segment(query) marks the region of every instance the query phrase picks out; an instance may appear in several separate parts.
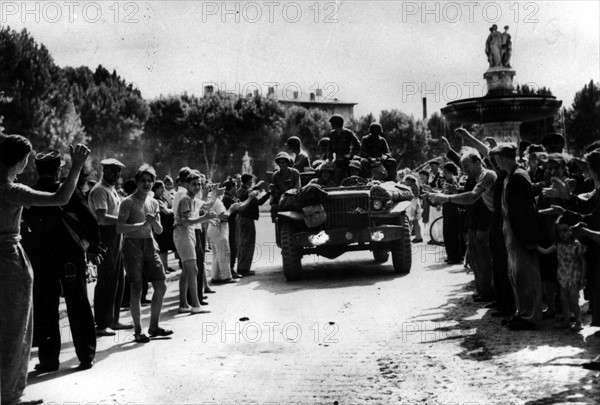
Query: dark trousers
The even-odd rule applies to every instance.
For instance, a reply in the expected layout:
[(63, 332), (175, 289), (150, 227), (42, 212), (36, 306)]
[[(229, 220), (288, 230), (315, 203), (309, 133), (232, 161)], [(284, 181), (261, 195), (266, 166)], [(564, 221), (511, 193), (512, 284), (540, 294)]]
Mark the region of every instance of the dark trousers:
[(234, 217), (233, 220), (228, 220), (229, 226), (229, 234), (230, 256), (230, 266), (232, 271), (234, 271), (238, 252), (237, 239), (237, 218)]
[(445, 249), (449, 260), (456, 261), (462, 260), (464, 253), (464, 245), (461, 238), (461, 228), (460, 213), (458, 208), (455, 204), (447, 203), (443, 205), (443, 233)]
[[(76, 274), (75, 279), (65, 279), (61, 264), (57, 269), (55, 264), (36, 263), (34, 270), (33, 302), (34, 306), (34, 340), (39, 348), (38, 355), (40, 363), (51, 366), (59, 364), (59, 357), (61, 346), (61, 332), (59, 328), (59, 305), (61, 286), (64, 294), (71, 333), (76, 354), (80, 362), (90, 361), (94, 359), (96, 350), (96, 338), (93, 313), (88, 298), (85, 262), (76, 264)], [(47, 277), (51, 274), (56, 277)]]
[(514, 298), (514, 293), (508, 275), (508, 263), (506, 246), (502, 228), (503, 220), (501, 212), (496, 211), (491, 213), (490, 236), (490, 247), (492, 255), (493, 273), (493, 285), (496, 299), (497, 311), (507, 313), (514, 313), (516, 310)]
[[(196, 261), (198, 269), (197, 281), (198, 291), (198, 295), (201, 302), (202, 300), (204, 290), (207, 286), (204, 285), (203, 276), (205, 273), (205, 253), (204, 244), (206, 240), (204, 233), (201, 229), (195, 229), (196, 241)], [(188, 288), (187, 294), (187, 298), (188, 302), (192, 302), (190, 293)]]
[(97, 274), (98, 276), (94, 294), (94, 309), (97, 328), (104, 328), (109, 327), (119, 322), (120, 306), (123, 296), (125, 281), (125, 276), (120, 254), (121, 236), (116, 233), (116, 226), (100, 226), (100, 238), (107, 251), (103, 261), (97, 268)]
[(250, 218), (239, 216), (238, 221), (239, 238), (238, 241), (238, 272), (243, 274), (244, 273), (250, 271), (252, 264), (255, 247), (256, 233), (254, 220)]

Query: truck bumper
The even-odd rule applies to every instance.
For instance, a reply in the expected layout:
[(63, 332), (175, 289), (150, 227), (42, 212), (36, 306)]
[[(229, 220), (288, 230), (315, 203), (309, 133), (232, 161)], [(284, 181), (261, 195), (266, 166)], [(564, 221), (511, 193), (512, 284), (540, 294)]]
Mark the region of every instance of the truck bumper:
[(360, 229), (352, 229), (348, 228), (327, 230), (316, 232), (302, 232), (294, 235), (291, 242), (294, 245), (309, 248), (320, 246), (335, 245), (345, 245), (357, 243), (362, 244), (369, 243), (383, 243), (390, 242), (402, 239), (404, 232), (404, 227), (399, 225), (383, 225), (379, 226)]

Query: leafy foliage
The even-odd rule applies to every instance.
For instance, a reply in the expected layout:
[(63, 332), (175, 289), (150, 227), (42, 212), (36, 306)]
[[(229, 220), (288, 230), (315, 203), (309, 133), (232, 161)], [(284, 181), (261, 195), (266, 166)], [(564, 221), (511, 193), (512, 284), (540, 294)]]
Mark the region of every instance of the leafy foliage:
[(570, 148), (577, 153), (582, 153), (586, 146), (600, 138), (600, 85), (592, 80), (587, 84), (580, 91), (576, 93), (572, 106), (565, 112), (565, 123), (567, 139)]

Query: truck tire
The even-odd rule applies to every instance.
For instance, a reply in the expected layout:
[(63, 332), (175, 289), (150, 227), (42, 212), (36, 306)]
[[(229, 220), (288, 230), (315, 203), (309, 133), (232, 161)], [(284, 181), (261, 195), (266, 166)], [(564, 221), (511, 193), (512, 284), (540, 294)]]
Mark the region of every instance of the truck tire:
[(281, 224), (280, 234), (281, 250), (283, 265), (283, 273), (287, 281), (295, 281), (301, 279), (302, 275), (301, 259), (302, 257), (302, 248), (299, 246), (295, 246), (290, 242), (294, 231), (290, 223), (285, 222)]
[(388, 250), (384, 249), (374, 249), (373, 251), (373, 255), (375, 262), (379, 263), (383, 263), (387, 262), (389, 257), (389, 253)]
[(402, 274), (408, 274), (410, 271), (412, 263), (412, 250), (410, 236), (410, 231), (408, 218), (404, 215), (402, 222), (404, 229), (402, 239), (393, 244), (391, 248), (392, 261), (395, 272)]

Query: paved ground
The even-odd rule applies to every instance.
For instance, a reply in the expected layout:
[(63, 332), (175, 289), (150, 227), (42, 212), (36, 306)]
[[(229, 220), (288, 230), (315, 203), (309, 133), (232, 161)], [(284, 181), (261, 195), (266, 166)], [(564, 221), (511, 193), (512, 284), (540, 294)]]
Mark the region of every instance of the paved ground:
[[(525, 404), (600, 403), (599, 374), (582, 369), (579, 365), (600, 352), (600, 338), (591, 336), (598, 328), (587, 327), (578, 334), (556, 330), (547, 322), (540, 331), (509, 332), (481, 304), (472, 302), (472, 275), (461, 266), (443, 266), (443, 251), (422, 244), (414, 247), (412, 272), (404, 277), (394, 274), (390, 262), (375, 266), (369, 254), (362, 252), (344, 255), (335, 261), (308, 256), (302, 261), (308, 270), (304, 281), (287, 284), (280, 273), (281, 262), (268, 218), (262, 217), (258, 228), (256, 276), (246, 278), (237, 285), (215, 286), (217, 293), (209, 297), (211, 313), (196, 315), (177, 315), (177, 283), (170, 283), (162, 323), (176, 332), (170, 339), (154, 340), (146, 345), (134, 344), (130, 333), (121, 333), (114, 338), (101, 338), (98, 342), (97, 364), (89, 371), (76, 371), (77, 362), (70, 341), (63, 344), (61, 369), (55, 373), (39, 375), (31, 374), (28, 396), (41, 397), (51, 403), (149, 403), (153, 404), (192, 403), (260, 404), (267, 403), (391, 403), (463, 404), (470, 403)], [(64, 335), (68, 341), (68, 328), (65, 324)], [(36, 363), (34, 350), (31, 368)]]

